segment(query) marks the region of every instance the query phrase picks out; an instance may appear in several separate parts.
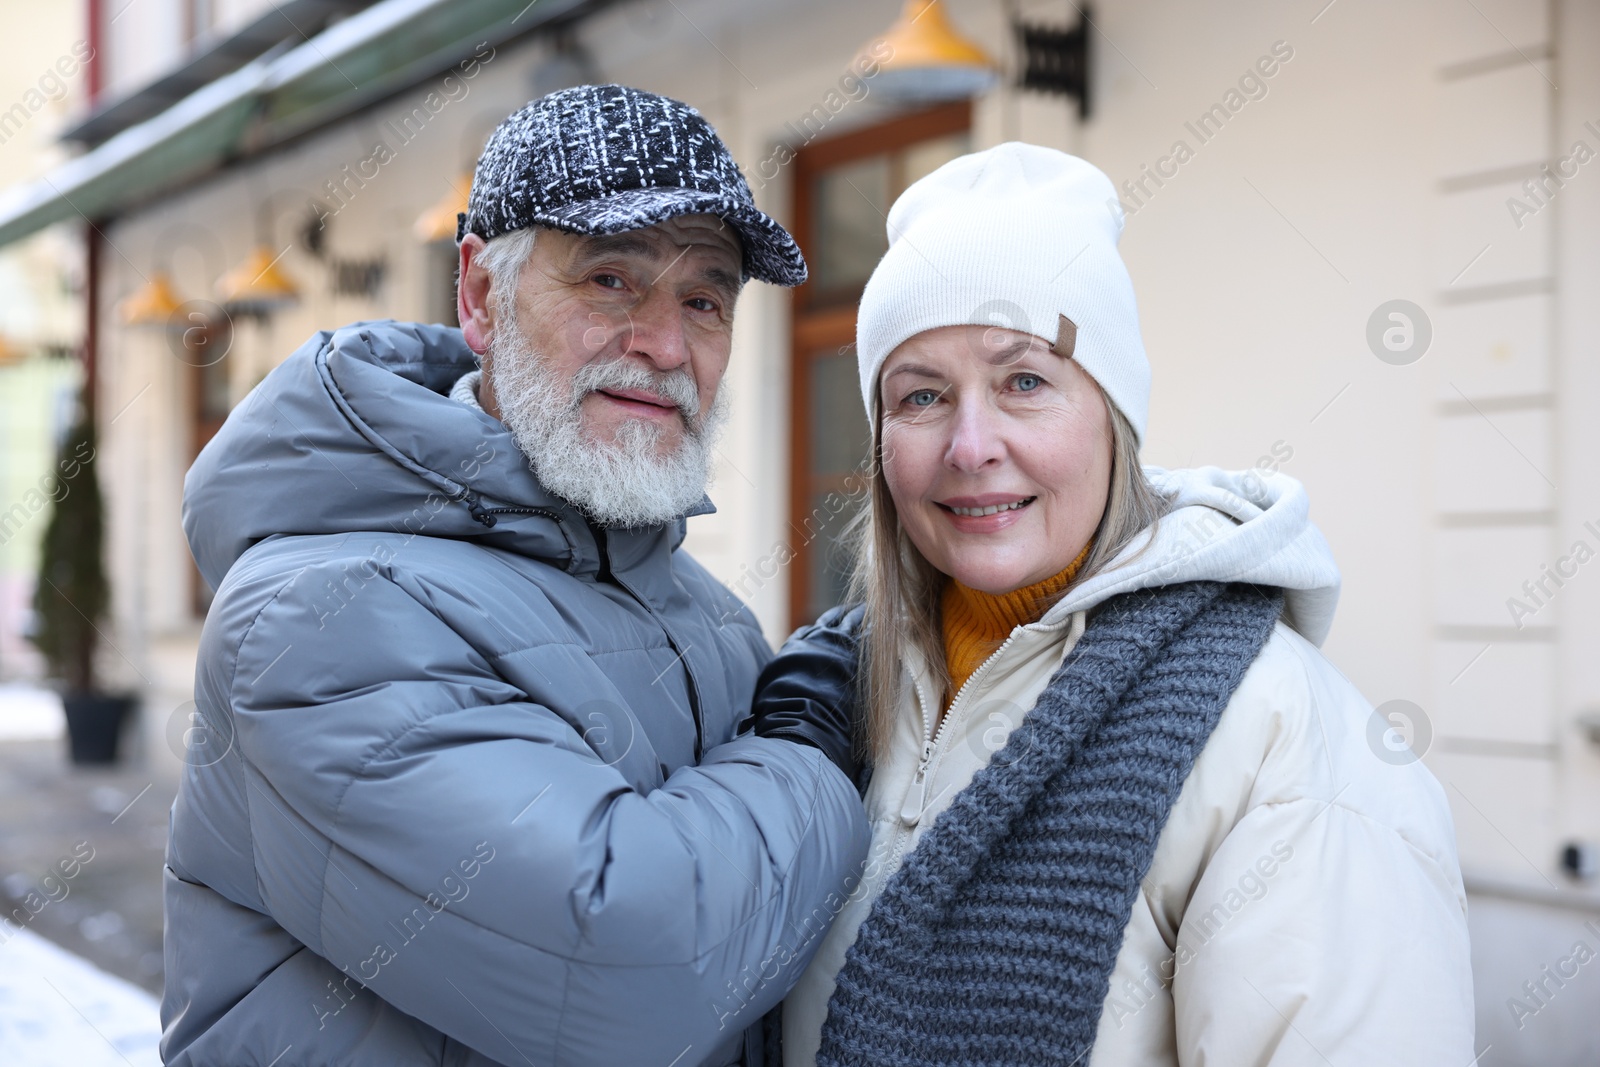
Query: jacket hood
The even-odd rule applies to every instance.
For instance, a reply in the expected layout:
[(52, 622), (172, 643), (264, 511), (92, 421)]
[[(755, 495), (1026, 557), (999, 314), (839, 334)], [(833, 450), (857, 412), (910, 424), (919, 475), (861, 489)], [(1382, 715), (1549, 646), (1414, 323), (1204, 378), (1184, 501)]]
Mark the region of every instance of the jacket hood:
[[(595, 530), (576, 508), (542, 488), (510, 431), (497, 419), (447, 397), (459, 377), (477, 367), (477, 360), (457, 328), (380, 320), (317, 333), (271, 373), (246, 397), (200, 454), (185, 480), (183, 513), (184, 530), (203, 577), (215, 589), (239, 556), (256, 543), (273, 535), (377, 532), (465, 539), (535, 558), (575, 575), (599, 571), (600, 551)], [(607, 548), (643, 554), (662, 536), (681, 543), (686, 524), (681, 520), (668, 526), (611, 532)], [(691, 514), (712, 510), (705, 499)]]
[(1309, 517), (1309, 500), (1302, 483), (1280, 472), (1228, 471), (1212, 467), (1172, 471), (1146, 466), (1145, 473), (1155, 487), (1171, 497), (1170, 511), (1150, 530), (1139, 535), (1105, 570), (1074, 588), (1044, 616), (1051, 622), (1125, 592), (1195, 580), (1245, 582), (1278, 587), (1287, 591), (1283, 620), (1313, 644), (1320, 646), (1330, 630), (1340, 588), (1340, 575), (1328, 545)]

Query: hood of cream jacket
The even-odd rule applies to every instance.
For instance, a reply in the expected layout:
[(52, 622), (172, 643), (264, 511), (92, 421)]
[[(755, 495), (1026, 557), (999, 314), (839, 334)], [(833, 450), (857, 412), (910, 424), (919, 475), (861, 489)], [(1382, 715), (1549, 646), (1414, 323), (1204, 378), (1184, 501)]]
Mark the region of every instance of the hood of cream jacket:
[(919, 659), (908, 656), (910, 681), (895, 712), (894, 755), (876, 768), (865, 798), (873, 836), (867, 865), (809, 968), (784, 1004), (785, 1064), (812, 1065), (835, 976), (872, 903), (925, 830), (1001, 747), (1084, 631), (1093, 608), (1119, 593), (1193, 580), (1241, 581), (1281, 587), (1287, 592), (1284, 616), (1236, 690), (1172, 809), (1126, 928), (1089, 1067), (1358, 1063), (1459, 1066), (1472, 1060), (1473, 1017), (1465, 906), (1448, 806), (1436, 780), (1375, 716), (1371, 703), (1317, 650), (1331, 628), (1341, 579), (1300, 483), (1280, 472), (1146, 469), (1147, 477), (1173, 501), (1167, 515), (1100, 573), (1072, 589), (1038, 622), (1019, 628), (965, 683), (940, 722), (939, 701)]
[(1170, 471), (1147, 466), (1146, 477), (1172, 500), (1169, 514), (1125, 549), (1104, 571), (1075, 587), (1041, 620), (1047, 622), (1094, 607), (1113, 596), (1131, 591), (1195, 580), (1240, 581), (1283, 588), (1288, 594), (1284, 621), (1313, 644), (1320, 646), (1330, 630), (1340, 588), (1340, 576), (1326, 541), (1309, 518), (1309, 500), (1303, 485), (1287, 475), (1259, 470), (1227, 471), (1213, 467)]

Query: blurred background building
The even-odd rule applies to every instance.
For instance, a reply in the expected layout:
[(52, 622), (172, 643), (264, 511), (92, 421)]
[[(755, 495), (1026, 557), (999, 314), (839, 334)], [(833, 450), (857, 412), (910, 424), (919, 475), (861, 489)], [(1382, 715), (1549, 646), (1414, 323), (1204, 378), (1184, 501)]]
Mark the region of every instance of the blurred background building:
[[(0, 624), (0, 678), (36, 674), (42, 668), (38, 655), (23, 638), (50, 486), (39, 483), (55, 463), (54, 450), (68, 427), (80, 371), (77, 359), (84, 330), (82, 238), (74, 227), (55, 227), (0, 247), (0, 457)], [(0, 182), (0, 189), (38, 180), (73, 154), (58, 138), (65, 123), (88, 106), (88, 86), (71, 46), (82, 39), (81, 5), (67, 4), (29, 12), (29, 32), (0, 38)], [(53, 64), (63, 56), (67, 76)]]
[(1376, 760), (1422, 755), (1449, 794), (1469, 884), (1482, 1065), (1600, 1063), (1600, 963), (1571, 964), (1578, 943), (1600, 954), (1600, 563), (1600, 418), (1600, 162), (1600, 3), (1595, 0), (1312, 0), (1294, 3), (1103, 0), (1091, 9), (1059, 0), (829, 0), (93, 0), (28, 12), (0, 48), (0, 419), (0, 525), (29, 512), (0, 545), (0, 677), (38, 676), (21, 639), (38, 528), (26, 492), (49, 469), (80, 373), (95, 390), (113, 593), (105, 671), (143, 697), (133, 765), (170, 798), (206, 598), (178, 522), (184, 471), (230, 409), (313, 332), (372, 317), (454, 322), (454, 227), (483, 138), (528, 98), (581, 81), (618, 80), (695, 104), (723, 134), (765, 209), (795, 230), (813, 279), (794, 293), (754, 284), (741, 300), (728, 384), (735, 402), (713, 496), (721, 510), (691, 523), (689, 548), (751, 602), (774, 641), (839, 596), (845, 488), (866, 447), (852, 351), (855, 298), (885, 244), (883, 216), (901, 189), (956, 154), (1016, 138), (1061, 148), (1093, 161), (1121, 187), (1128, 260), (1155, 375), (1146, 463), (1278, 469), (1304, 482), (1346, 579), (1328, 654), (1382, 710), (1369, 732)]

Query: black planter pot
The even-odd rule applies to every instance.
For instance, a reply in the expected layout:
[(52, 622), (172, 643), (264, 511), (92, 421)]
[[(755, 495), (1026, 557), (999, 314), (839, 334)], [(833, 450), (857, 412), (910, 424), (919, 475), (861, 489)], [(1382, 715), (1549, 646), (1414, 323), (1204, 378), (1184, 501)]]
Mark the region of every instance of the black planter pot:
[(67, 721), (71, 762), (75, 764), (109, 764), (116, 762), (122, 725), (135, 703), (131, 696), (118, 696), (96, 693), (66, 694), (63, 699)]

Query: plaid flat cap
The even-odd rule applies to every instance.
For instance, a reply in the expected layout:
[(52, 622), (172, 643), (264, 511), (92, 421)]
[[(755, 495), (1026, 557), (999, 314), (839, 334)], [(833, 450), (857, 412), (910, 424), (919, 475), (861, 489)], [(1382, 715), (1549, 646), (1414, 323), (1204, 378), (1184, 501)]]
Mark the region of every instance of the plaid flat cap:
[(790, 287), (804, 283), (808, 271), (798, 245), (785, 229), (756, 207), (748, 185), (718, 134), (695, 108), (663, 96), (615, 84), (575, 86), (549, 94), (512, 113), (491, 135), (477, 164), (467, 212), (458, 217), (457, 242), (470, 232), (487, 239), (536, 224), (591, 236), (643, 228), (680, 215), (703, 213), (722, 217), (742, 238), (744, 275)]

